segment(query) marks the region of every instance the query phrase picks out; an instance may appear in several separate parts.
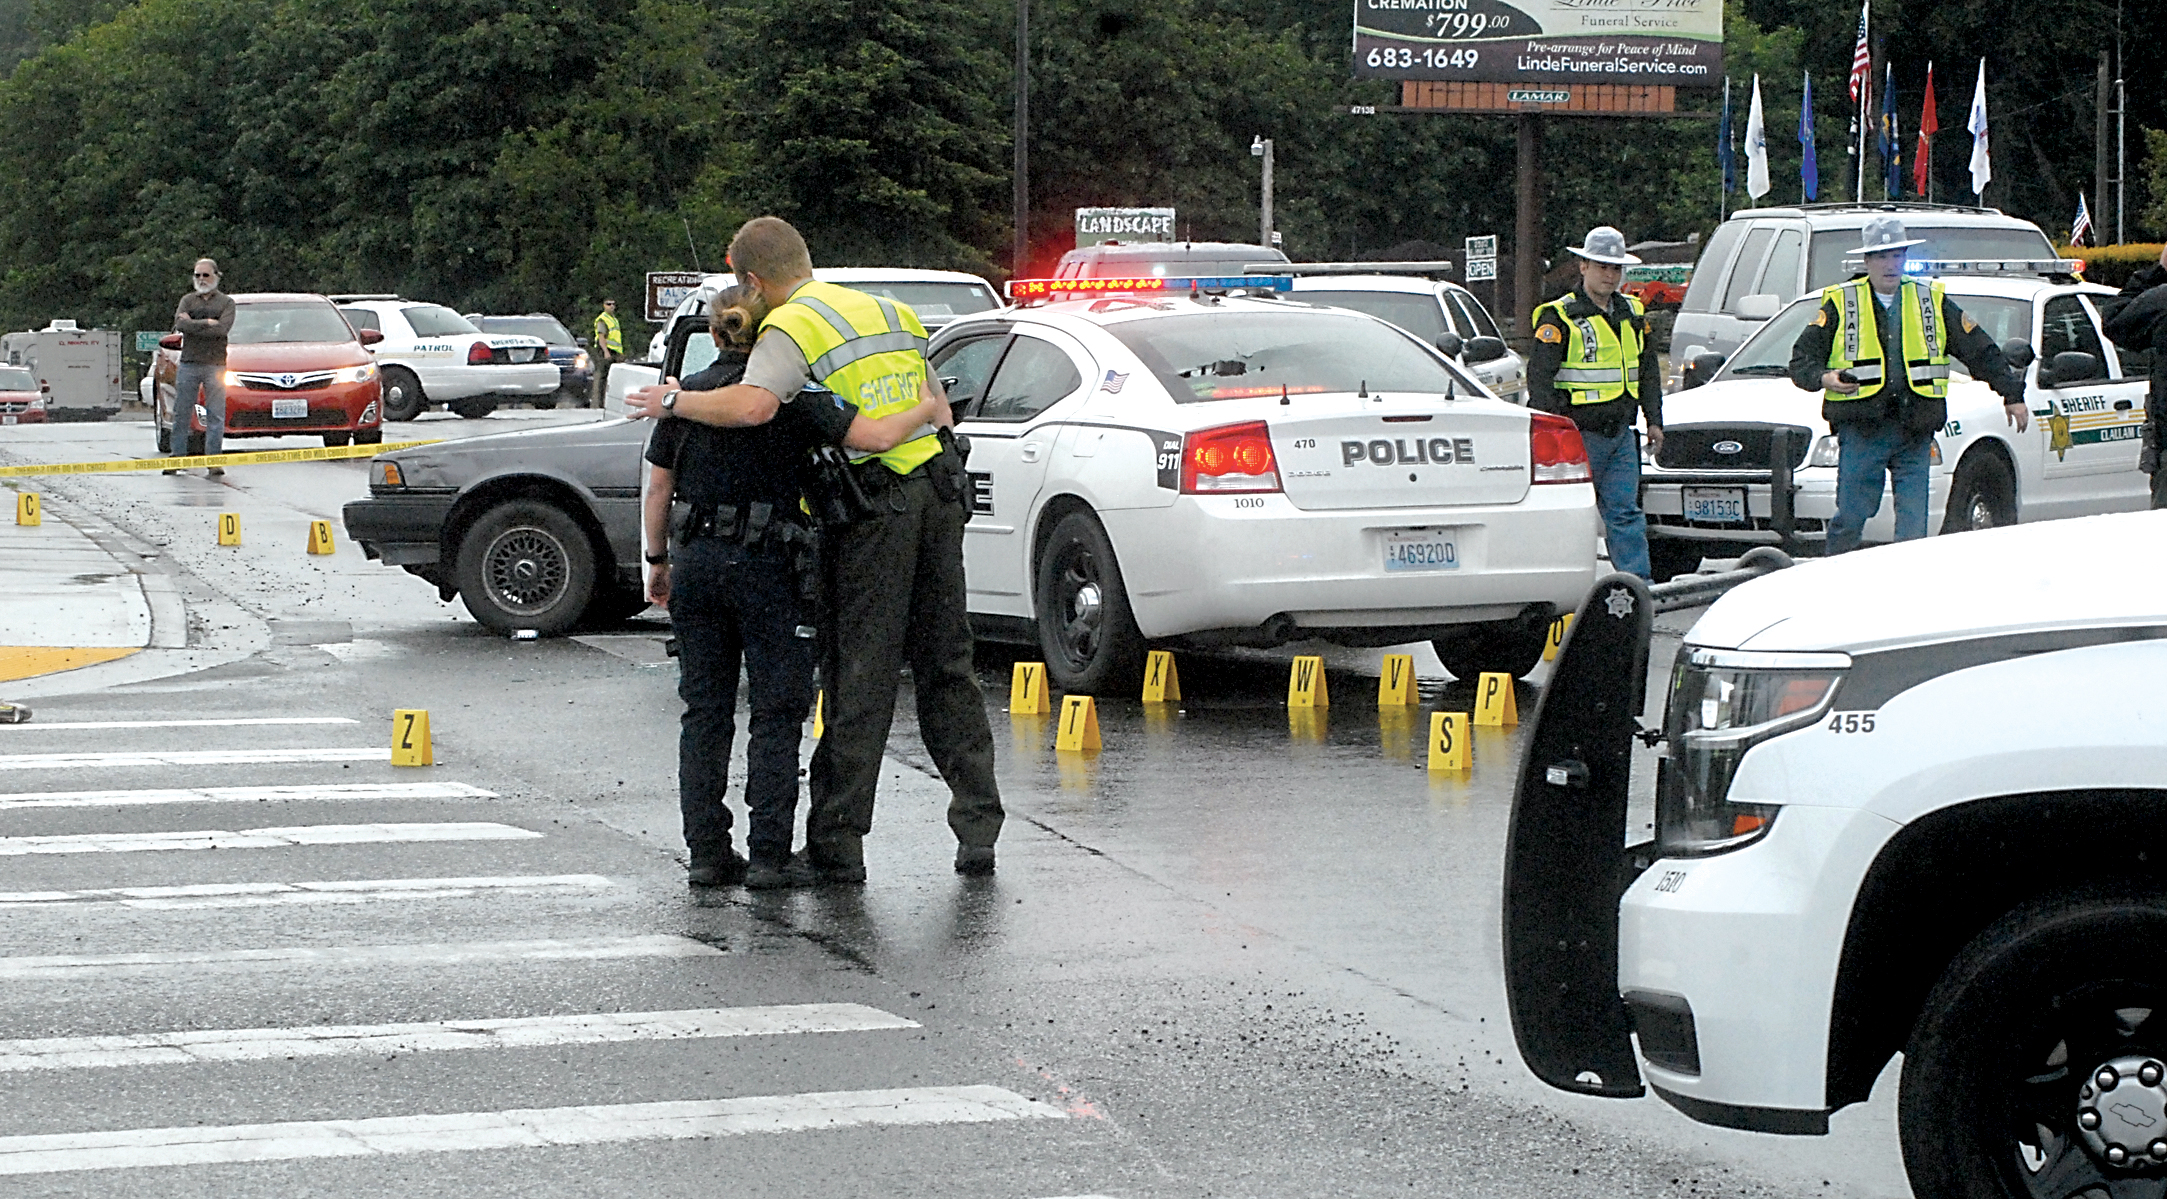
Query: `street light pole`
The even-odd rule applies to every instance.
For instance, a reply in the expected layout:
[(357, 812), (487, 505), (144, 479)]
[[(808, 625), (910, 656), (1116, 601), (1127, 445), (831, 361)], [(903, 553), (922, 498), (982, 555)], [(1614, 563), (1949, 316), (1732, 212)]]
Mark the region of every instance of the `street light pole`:
[(1274, 244), (1272, 239), (1273, 229), (1274, 146), (1273, 139), (1265, 139), (1258, 135), (1252, 140), (1251, 155), (1262, 158), (1262, 169), (1259, 244), (1268, 248)]
[(1029, 202), (1028, 151), (1029, 123), (1028, 92), (1029, 88), (1028, 25), (1029, 0), (1017, 0), (1014, 120), (1013, 200), (1014, 244), (1011, 272), (1014, 277), (1023, 277), (1028, 269), (1028, 224)]

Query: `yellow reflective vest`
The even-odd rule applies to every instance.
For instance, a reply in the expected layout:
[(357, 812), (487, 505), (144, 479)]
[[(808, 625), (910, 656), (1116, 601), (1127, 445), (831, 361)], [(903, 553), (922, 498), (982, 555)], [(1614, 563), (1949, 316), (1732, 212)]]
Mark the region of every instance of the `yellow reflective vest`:
[(1636, 296), (1618, 294), (1630, 306), (1631, 318), (1618, 328), (1610, 321), (1591, 316), (1571, 317), (1566, 306), (1578, 293), (1574, 292), (1537, 308), (1532, 321), (1538, 325), (1550, 309), (1566, 331), (1563, 361), (1555, 376), (1555, 388), (1567, 392), (1573, 405), (1601, 404), (1618, 399), (1630, 388), (1636, 399), (1639, 395), (1640, 364), (1644, 348), (1639, 328), (1646, 309)]
[[(790, 337), (808, 362), (811, 377), (855, 406), (864, 415), (875, 420), (918, 404), (928, 368), (924, 354), (928, 337), (916, 313), (906, 304), (815, 280), (800, 287), (789, 300), (769, 313), (761, 330), (775, 329)], [(896, 474), (907, 474), (939, 455), (942, 447), (930, 425), (922, 434), (878, 455), (853, 454), (854, 458), (877, 457)]]
[[(1838, 402), (1864, 400), (1881, 394), (1889, 377), (1879, 320), (1880, 306), (1871, 291), (1870, 281), (1863, 277), (1823, 289), (1824, 310), (1833, 303), (1837, 321), (1829, 352), (1828, 370), (1849, 370), (1860, 384), (1855, 394), (1824, 390), (1825, 401)], [(1948, 332), (1943, 323), (1944, 286), (1938, 280), (1927, 284), (1905, 278), (1891, 307), (1900, 318), (1905, 377), (1913, 394), (1930, 399), (1945, 399), (1949, 372)]]
[(595, 318), (593, 343), (596, 350), (621, 355), (623, 350), (621, 326), (618, 318), (612, 313), (605, 311)]

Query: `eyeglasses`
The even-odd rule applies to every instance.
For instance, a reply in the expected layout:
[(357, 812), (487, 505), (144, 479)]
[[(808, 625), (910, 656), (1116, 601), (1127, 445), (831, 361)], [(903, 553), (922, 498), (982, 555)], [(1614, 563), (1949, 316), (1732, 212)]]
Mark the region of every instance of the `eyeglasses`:
[(216, 278), (215, 272), (195, 272), (193, 278), (206, 279)]

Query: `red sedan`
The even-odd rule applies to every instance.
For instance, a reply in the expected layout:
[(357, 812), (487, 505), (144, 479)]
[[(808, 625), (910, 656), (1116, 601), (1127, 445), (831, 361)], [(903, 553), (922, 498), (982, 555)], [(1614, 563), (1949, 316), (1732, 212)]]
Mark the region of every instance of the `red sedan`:
[[(225, 438), (320, 434), (326, 446), (381, 443), (381, 381), (368, 344), (382, 339), (379, 333), (355, 330), (324, 296), (298, 293), (235, 294), (236, 311), (224, 376), (226, 399)], [(176, 333), (162, 338), (155, 376), (159, 452), (171, 453), (170, 432), (181, 337)], [(191, 453), (200, 453), (204, 426), (200, 402), (192, 416)]]
[(0, 426), (45, 422), (48, 418), (48, 398), (42, 386), (29, 368), (17, 366), (0, 366)]

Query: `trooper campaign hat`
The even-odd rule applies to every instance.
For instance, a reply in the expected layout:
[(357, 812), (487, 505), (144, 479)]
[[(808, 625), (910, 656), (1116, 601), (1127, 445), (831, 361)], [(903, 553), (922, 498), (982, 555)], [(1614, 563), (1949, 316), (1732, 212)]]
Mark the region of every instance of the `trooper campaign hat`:
[(1868, 219), (1862, 229), (1862, 245), (1849, 252), (1861, 255), (1902, 249), (1924, 243), (1925, 239), (1907, 239), (1905, 227), (1897, 216), (1883, 215)]
[(1627, 252), (1623, 234), (1615, 228), (1601, 225), (1588, 231), (1581, 246), (1568, 248), (1572, 254), (1592, 262), (1621, 266), (1640, 264), (1642, 260)]

